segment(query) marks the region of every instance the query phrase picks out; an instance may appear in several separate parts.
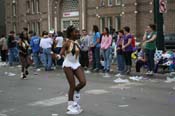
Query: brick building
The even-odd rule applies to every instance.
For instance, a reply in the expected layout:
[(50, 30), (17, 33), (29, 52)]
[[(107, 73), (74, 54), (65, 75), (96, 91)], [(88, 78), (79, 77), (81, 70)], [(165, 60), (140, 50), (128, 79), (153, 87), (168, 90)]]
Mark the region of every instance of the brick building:
[[(65, 30), (68, 26), (72, 24), (78, 27), (80, 30), (84, 28), (91, 32), (93, 24), (97, 24), (102, 32), (104, 27), (114, 28), (117, 30), (127, 25), (131, 27), (132, 33), (136, 34), (140, 38), (143, 34), (144, 30), (147, 25), (154, 22), (153, 5), (153, 0), (5, 0), (6, 8), (6, 24), (7, 32), (14, 30), (18, 32), (22, 31), (23, 27), (27, 27), (31, 30), (35, 30), (38, 34), (45, 30), (53, 29), (58, 30)], [(175, 22), (174, 24), (175, 16), (175, 0), (168, 0), (168, 12), (164, 15), (165, 23), (164, 29), (166, 33), (175, 33)]]

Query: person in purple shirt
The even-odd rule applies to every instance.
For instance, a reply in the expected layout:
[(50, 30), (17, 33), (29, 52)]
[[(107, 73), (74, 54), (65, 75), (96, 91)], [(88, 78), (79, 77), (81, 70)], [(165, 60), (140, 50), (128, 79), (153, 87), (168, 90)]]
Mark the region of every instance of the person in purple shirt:
[(125, 70), (126, 74), (130, 74), (131, 70), (132, 61), (131, 57), (132, 51), (133, 53), (132, 40), (132, 35), (130, 33), (130, 28), (127, 26), (123, 28), (125, 36), (124, 37), (122, 48), (124, 52), (123, 55), (124, 53), (124, 57), (126, 66)]

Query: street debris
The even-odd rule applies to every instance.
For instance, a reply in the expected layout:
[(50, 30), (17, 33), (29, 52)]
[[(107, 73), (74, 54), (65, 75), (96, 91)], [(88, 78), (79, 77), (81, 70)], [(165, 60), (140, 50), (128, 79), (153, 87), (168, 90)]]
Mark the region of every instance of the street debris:
[(112, 77), (107, 73), (105, 73), (103, 77), (106, 78)]
[(118, 78), (113, 81), (115, 83), (129, 83), (129, 80), (128, 79), (124, 79)]
[(52, 114), (52, 116), (60, 116), (57, 114)]
[(4, 62), (0, 62), (0, 66), (7, 66), (8, 64)]
[(135, 81), (139, 81), (143, 79), (143, 77), (141, 76), (131, 76), (133, 77), (129, 77), (129, 79)]
[(9, 72), (8, 75), (10, 77), (15, 76), (17, 74)]
[(91, 73), (88, 69), (87, 71), (86, 69), (85, 74), (90, 74)]
[(43, 90), (41, 89), (43, 88), (38, 88), (39, 91)]
[(16, 76), (16, 74), (11, 72), (5, 72), (4, 74), (10, 77), (15, 76)]
[(171, 78), (173, 76), (175, 76), (175, 72), (171, 72), (170, 74)]
[(95, 90), (89, 90), (84, 93), (95, 95), (99, 95), (102, 94), (109, 93), (109, 91), (103, 90), (98, 89), (100, 90), (97, 89), (93, 89)]
[(122, 108), (130, 106), (128, 105), (118, 105), (118, 107)]
[(5, 114), (0, 114), (0, 116), (8, 116)]
[(117, 85), (109, 87), (112, 89), (121, 89), (122, 90), (128, 89), (132, 88), (127, 85), (123, 84), (119, 84)]
[(173, 90), (175, 90), (175, 86), (174, 85)]
[(35, 71), (39, 72), (42, 70), (40, 69), (38, 69)]
[(19, 68), (23, 67), (21, 65), (17, 65), (18, 69)]
[(165, 83), (170, 83), (175, 82), (175, 77), (173, 78), (167, 77), (167, 81), (166, 79)]

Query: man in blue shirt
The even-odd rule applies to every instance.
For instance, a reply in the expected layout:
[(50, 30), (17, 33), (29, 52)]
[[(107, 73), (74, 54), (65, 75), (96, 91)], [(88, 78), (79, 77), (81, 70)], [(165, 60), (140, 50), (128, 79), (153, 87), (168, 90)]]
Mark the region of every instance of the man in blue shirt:
[(35, 32), (31, 31), (28, 33), (31, 34), (30, 47), (31, 45), (32, 50), (33, 58), (36, 70), (38, 68), (39, 68), (40, 59), (39, 55), (40, 49), (39, 43), (40, 45), (40, 37), (37, 36)]

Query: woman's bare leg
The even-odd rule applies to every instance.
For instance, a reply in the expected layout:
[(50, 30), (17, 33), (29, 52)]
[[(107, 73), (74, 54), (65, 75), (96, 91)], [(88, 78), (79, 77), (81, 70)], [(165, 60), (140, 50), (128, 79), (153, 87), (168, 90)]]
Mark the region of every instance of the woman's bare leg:
[(69, 87), (69, 90), (68, 101), (74, 101), (73, 96), (74, 98), (75, 84), (75, 80), (73, 70), (69, 67), (64, 67), (64, 71), (66, 75), (66, 77), (68, 81), (70, 89)]
[(77, 78), (79, 82), (79, 83), (75, 88), (75, 89), (78, 93), (86, 84), (86, 81), (84, 72), (82, 68), (82, 67), (77, 68), (79, 69), (74, 70), (74, 73)]

